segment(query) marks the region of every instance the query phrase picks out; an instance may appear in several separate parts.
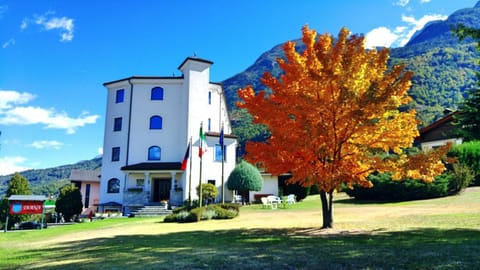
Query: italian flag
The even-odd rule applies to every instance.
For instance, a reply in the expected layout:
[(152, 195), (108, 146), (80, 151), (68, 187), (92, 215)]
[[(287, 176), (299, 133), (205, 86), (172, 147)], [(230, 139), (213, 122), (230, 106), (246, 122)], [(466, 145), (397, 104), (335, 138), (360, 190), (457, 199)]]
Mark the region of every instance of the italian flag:
[(203, 123), (200, 128), (199, 137), (200, 137), (199, 148), (199, 157), (201, 158), (203, 155), (207, 150), (207, 144), (205, 135), (203, 131)]

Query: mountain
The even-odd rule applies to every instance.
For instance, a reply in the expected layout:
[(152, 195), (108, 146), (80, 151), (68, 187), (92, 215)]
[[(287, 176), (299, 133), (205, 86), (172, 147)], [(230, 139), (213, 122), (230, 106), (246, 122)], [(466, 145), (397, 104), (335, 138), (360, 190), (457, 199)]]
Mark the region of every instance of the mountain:
[[(422, 30), (418, 31), (404, 47), (390, 49), (390, 65), (404, 63), (407, 69), (414, 72), (410, 94), (415, 101), (410, 105), (418, 110), (418, 116), (421, 121), (421, 126), (425, 126), (441, 117), (445, 108), (456, 109), (466, 96), (468, 91), (476, 86), (476, 78), (475, 73), (478, 69), (477, 60), (479, 56), (475, 48), (475, 43), (471, 38), (460, 41), (451, 33), (451, 28), (459, 24), (463, 24), (468, 27), (480, 28), (480, 1), (475, 7), (462, 9), (451, 14), (446, 21), (437, 21), (427, 24)], [(236, 128), (243, 124), (241, 120), (235, 118), (238, 114), (235, 104), (238, 100), (237, 93), (238, 89), (247, 85), (252, 85), (255, 91), (264, 90), (259, 80), (267, 70), (276, 76), (281, 72), (276, 63), (276, 59), (283, 56), (282, 45), (278, 45), (260, 56), (255, 63), (246, 70), (224, 81), (223, 83), (230, 112), (235, 120)], [(301, 49), (302, 45), (300, 40), (295, 40), (297, 47)]]
[[(101, 167), (101, 157), (97, 157), (90, 160), (81, 161), (74, 164), (60, 166), (52, 168), (31, 170), (20, 172), (20, 174), (29, 180), (31, 190), (37, 195), (42, 194), (47, 195), (57, 193), (60, 187), (61, 187), (69, 182), (70, 172), (74, 169), (78, 169), (93, 170)], [(13, 175), (12, 175), (0, 176), (0, 199), (4, 196), (9, 182)]]

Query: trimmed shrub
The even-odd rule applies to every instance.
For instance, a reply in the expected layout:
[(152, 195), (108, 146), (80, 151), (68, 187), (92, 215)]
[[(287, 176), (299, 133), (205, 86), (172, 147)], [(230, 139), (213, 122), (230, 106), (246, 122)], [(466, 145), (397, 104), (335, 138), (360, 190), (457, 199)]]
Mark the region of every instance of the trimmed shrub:
[(206, 209), (203, 214), (202, 219), (210, 220), (216, 217), (217, 214), (215, 210), (211, 209)]
[[(212, 184), (208, 183), (205, 183), (201, 185), (202, 189), (202, 203), (206, 204), (214, 201), (218, 194), (218, 190), (216, 186)], [(197, 195), (200, 195), (200, 186), (197, 186), (196, 191), (197, 191)]]
[(354, 189), (347, 189), (346, 192), (349, 196), (362, 200), (396, 201), (400, 201), (424, 199), (443, 197), (449, 195), (449, 183), (451, 175), (446, 174), (436, 177), (432, 183), (428, 183), (418, 180), (408, 179), (400, 181), (392, 181), (390, 174), (373, 174), (368, 177), (374, 186), (371, 188), (364, 188), (359, 186), (355, 186)]
[(317, 184), (315, 184), (310, 187), (309, 195), (313, 195), (320, 194), (320, 189), (319, 189)]
[(224, 209), (229, 210), (235, 211), (235, 212), (239, 213), (240, 209), (240, 205), (236, 204), (228, 203), (224, 203), (226, 204), (219, 204), (217, 205)]
[(263, 178), (260, 173), (256, 167), (250, 164), (245, 161), (241, 161), (234, 169), (230, 174), (227, 180), (226, 185), (229, 190), (236, 190), (246, 198), (249, 197), (244, 195), (251, 191), (260, 191), (263, 186)]
[(177, 222), (177, 215), (172, 213), (173, 214), (168, 215), (164, 218), (163, 222), (171, 223), (172, 222)]
[(203, 216), (206, 209), (206, 207), (197, 207), (199, 208), (195, 208), (190, 211), (190, 218), (193, 220), (191, 221), (197, 222), (201, 220)]
[(448, 187), (449, 187), (449, 194), (456, 194), (467, 188), (474, 179), (475, 177), (473, 171), (467, 166), (460, 164), (453, 164), (453, 170), (451, 173), (451, 175)]
[(189, 205), (183, 205), (185, 206), (176, 207), (176, 208), (172, 210), (172, 213), (176, 214), (183, 211), (187, 211), (187, 212), (189, 211), (188, 206)]
[(459, 145), (454, 145), (450, 151), (448, 155), (452, 156), (457, 158), (459, 163), (463, 165), (468, 166), (473, 172), (475, 179), (472, 183), (472, 185), (480, 186), (480, 141), (471, 141), (469, 142), (463, 143)]
[(187, 207), (178, 207), (184, 209), (169, 215), (164, 218), (164, 222), (197, 222), (202, 220), (219, 219), (231, 219), (239, 215), (239, 206), (235, 204), (213, 204), (203, 207), (198, 207), (191, 210), (189, 212), (185, 210)]

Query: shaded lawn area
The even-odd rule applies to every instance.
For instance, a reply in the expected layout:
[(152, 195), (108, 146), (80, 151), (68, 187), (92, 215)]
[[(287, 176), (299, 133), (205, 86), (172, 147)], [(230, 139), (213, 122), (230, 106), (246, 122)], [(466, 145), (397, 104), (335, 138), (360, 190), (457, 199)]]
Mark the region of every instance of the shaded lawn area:
[(0, 262), (0, 269), (477, 269), (480, 251), (480, 230), (423, 228), (400, 231), (327, 232), (312, 228), (289, 228), (287, 229), (241, 229), (206, 231), (176, 232), (166, 234), (148, 235), (119, 236), (67, 242), (55, 246), (32, 250), (18, 250), (6, 261)]

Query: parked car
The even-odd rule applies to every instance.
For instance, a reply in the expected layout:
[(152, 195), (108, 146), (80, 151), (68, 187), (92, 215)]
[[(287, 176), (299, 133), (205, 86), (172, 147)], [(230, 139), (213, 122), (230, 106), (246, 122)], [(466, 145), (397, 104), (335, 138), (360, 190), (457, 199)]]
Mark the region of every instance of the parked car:
[[(22, 222), (19, 227), (19, 229), (23, 230), (26, 229), (40, 229), (42, 228), (42, 224), (37, 222), (31, 221), (27, 222)], [(47, 228), (46, 224), (44, 224), (43, 228)]]

